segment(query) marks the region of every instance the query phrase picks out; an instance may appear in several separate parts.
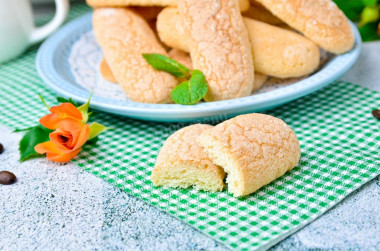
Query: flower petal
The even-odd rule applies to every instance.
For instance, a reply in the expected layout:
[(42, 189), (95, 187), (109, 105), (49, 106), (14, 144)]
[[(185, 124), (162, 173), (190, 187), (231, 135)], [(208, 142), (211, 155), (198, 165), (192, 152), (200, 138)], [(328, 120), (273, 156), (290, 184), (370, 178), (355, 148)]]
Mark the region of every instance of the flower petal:
[(46, 156), (47, 156), (47, 160), (48, 159), (51, 161), (64, 163), (69, 161), (75, 157), (81, 150), (81, 148), (76, 149), (68, 153), (60, 154), (52, 153), (48, 152)]
[(60, 154), (61, 152), (59, 151), (54, 143), (50, 141), (46, 141), (48, 142), (41, 143), (36, 145), (34, 148), (37, 153), (42, 154), (49, 153)]
[(78, 138), (75, 146), (74, 149), (81, 148), (86, 142), (89, 136), (90, 132), (90, 128), (88, 124), (86, 124), (82, 129)]
[(50, 110), (51, 113), (55, 113), (59, 114), (63, 117), (67, 117), (78, 120), (82, 120), (83, 118), (82, 114), (73, 104), (69, 103), (61, 103), (60, 105), (51, 107)]
[[(62, 151), (71, 151), (73, 148), (72, 143), (73, 139), (72, 135), (69, 131), (65, 131), (60, 128), (57, 128), (55, 131), (49, 134), (49, 137), (52, 143), (53, 142), (56, 146), (56, 147)], [(63, 141), (63, 139), (64, 138), (67, 140)]]
[(72, 119), (67, 118), (58, 122), (58, 128), (62, 131), (63, 131), (67, 132), (71, 134), (72, 141), (71, 141), (70, 145), (67, 145), (68, 148), (73, 149), (74, 149), (76, 145), (82, 129), (83, 129), (84, 126), (83, 123)]
[(45, 127), (49, 129), (54, 130), (58, 127), (58, 124), (61, 120), (69, 118), (73, 120), (79, 121), (83, 121), (83, 117), (81, 113), (73, 104), (69, 103), (63, 103), (58, 106), (51, 107), (49, 111), (52, 113), (45, 116), (40, 119), (40, 123)]
[(61, 118), (59, 114), (53, 113), (54, 114), (49, 114), (45, 116), (44, 116), (39, 120), (40, 124), (49, 129), (54, 130), (57, 128), (57, 124), (58, 122)]

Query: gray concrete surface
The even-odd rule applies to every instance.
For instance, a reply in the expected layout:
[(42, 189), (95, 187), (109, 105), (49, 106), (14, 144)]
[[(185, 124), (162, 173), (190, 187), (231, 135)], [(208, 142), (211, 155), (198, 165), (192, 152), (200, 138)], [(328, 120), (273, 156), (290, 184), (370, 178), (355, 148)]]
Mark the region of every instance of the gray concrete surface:
[[(200, 250), (226, 250), (227, 248), (182, 222), (123, 192), (100, 179), (83, 171), (74, 164), (54, 164), (44, 159), (31, 160), (20, 164), (18, 160), (17, 144), (20, 135), (11, 133), (8, 128), (0, 127), (0, 141), (6, 149), (0, 157), (0, 169), (14, 172), (20, 181), (11, 186), (0, 186), (0, 250)], [(275, 246), (272, 250), (305, 250), (314, 249), (337, 250), (378, 250), (380, 246), (380, 182), (379, 177), (360, 189), (317, 220)], [(355, 66), (343, 79), (380, 91), (380, 42), (365, 44), (362, 55)]]

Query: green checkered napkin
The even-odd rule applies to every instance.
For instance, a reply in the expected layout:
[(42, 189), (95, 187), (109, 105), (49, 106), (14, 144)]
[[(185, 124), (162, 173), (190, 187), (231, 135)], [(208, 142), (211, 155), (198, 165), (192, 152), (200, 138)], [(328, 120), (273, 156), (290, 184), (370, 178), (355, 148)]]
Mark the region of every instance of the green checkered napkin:
[[(215, 239), (220, 241), (233, 248), (244, 250), (265, 249), (289, 235), (315, 219), (337, 203), (350, 193), (380, 173), (380, 137), (379, 133), (380, 123), (371, 116), (371, 109), (380, 107), (380, 94), (348, 83), (337, 82), (320, 91), (268, 112), (270, 114), (282, 119), (292, 127), (298, 136), (301, 144), (302, 154), (300, 164), (290, 172), (251, 195), (244, 198), (235, 198), (226, 191), (217, 193), (201, 192), (190, 189), (175, 189), (155, 188), (149, 178), (159, 150), (167, 136), (187, 124), (168, 124), (138, 121), (99, 112), (96, 120), (115, 129), (101, 135), (96, 147), (88, 145), (74, 161), (82, 168), (186, 222)], [(22, 128), (35, 125), (40, 117), (46, 113), (46, 109), (39, 100), (37, 93), (42, 94), (51, 105), (55, 100), (55, 95), (44, 86), (35, 69), (34, 63), (37, 47), (32, 47), (23, 57), (0, 66), (0, 123), (15, 128)], [(82, 4), (73, 6), (70, 15), (70, 19), (90, 10)]]

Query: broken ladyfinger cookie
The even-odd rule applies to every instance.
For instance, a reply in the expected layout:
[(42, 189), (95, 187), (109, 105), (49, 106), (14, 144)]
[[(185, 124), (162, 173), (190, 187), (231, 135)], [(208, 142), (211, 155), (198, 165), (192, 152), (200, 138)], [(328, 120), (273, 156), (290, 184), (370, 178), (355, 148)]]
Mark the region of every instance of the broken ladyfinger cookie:
[(152, 172), (151, 178), (155, 186), (175, 187), (184, 188), (192, 186), (199, 190), (210, 191), (221, 191), (224, 186), (224, 181), (225, 173), (222, 168), (214, 164), (209, 158), (200, 145), (196, 141), (198, 136), (205, 130), (212, 128), (210, 125), (195, 124), (181, 129), (174, 133), (166, 140), (159, 153), (156, 163)]
[(222, 167), (227, 174), (227, 180), (228, 189), (235, 197), (247, 195), (256, 191), (263, 186), (278, 178), (298, 164), (300, 157), (300, 145), (296, 135), (288, 125), (283, 121), (279, 119), (268, 115), (254, 113), (239, 116), (221, 123), (212, 128), (206, 130), (198, 137), (197, 141), (215, 164)]

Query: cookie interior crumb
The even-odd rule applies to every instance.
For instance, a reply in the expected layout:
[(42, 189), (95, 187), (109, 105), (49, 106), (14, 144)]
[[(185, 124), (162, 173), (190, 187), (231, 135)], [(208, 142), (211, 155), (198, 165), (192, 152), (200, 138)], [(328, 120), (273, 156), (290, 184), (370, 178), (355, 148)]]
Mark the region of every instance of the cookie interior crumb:
[(195, 124), (181, 129), (170, 136), (165, 142), (159, 153), (155, 166), (152, 173), (152, 180), (155, 186), (161, 186), (177, 188), (187, 188), (192, 186), (198, 190), (211, 191), (221, 191), (224, 187), (224, 181), (225, 173), (222, 168), (213, 163), (196, 140), (201, 133), (205, 130), (212, 128), (210, 125)]
[(222, 176), (216, 176), (214, 172), (210, 171), (210, 167), (196, 163), (192, 164), (179, 163), (172, 165), (167, 165), (166, 169), (162, 169), (152, 175), (152, 179), (155, 186), (160, 186), (178, 188), (186, 188), (193, 187), (198, 190), (209, 191), (215, 192), (223, 190), (223, 180)]

